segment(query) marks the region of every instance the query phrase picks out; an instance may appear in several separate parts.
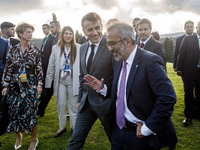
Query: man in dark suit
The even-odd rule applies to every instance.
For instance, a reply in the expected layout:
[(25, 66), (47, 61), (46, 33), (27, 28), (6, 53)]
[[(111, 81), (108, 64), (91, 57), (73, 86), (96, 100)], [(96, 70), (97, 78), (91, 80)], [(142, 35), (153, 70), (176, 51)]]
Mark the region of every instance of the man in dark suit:
[(60, 23), (58, 21), (54, 20), (55, 21), (51, 21), (50, 24), (50, 29), (51, 33), (54, 37), (53, 44), (52, 42), (53, 45), (57, 44), (60, 32), (61, 28)]
[(37, 114), (42, 117), (45, 113), (45, 110), (50, 100), (52, 95), (53, 95), (53, 86), (49, 89), (45, 89), (45, 84), (46, 74), (48, 66), (49, 60), (52, 50), (52, 45), (54, 38), (50, 33), (50, 26), (47, 24), (43, 24), (42, 27), (43, 33), (45, 34), (45, 38), (43, 39), (41, 48), (42, 54), (42, 66), (44, 79), (43, 80), (43, 91), (39, 99), (40, 103), (38, 106), (38, 112)]
[[(8, 42), (7, 42), (1, 38), (0, 39), (0, 91), (1, 93), (2, 89), (2, 83), (1, 85), (2, 79), (4, 68), (6, 61), (6, 55), (8, 48)], [(0, 100), (2, 99), (2, 94), (0, 93)]]
[[(200, 23), (199, 21), (196, 28), (197, 30), (197, 34), (193, 34), (192, 36), (187, 36), (182, 43), (179, 53), (177, 64), (177, 75), (181, 76), (184, 80), (184, 87), (185, 97), (184, 95), (185, 101), (185, 106), (184, 113), (186, 118), (183, 120), (183, 124), (187, 126), (190, 124), (193, 118), (193, 110), (195, 106), (196, 105), (200, 105)], [(194, 101), (195, 99), (197, 103), (194, 106)]]
[[(103, 125), (108, 137), (111, 138), (110, 123), (111, 120), (109, 114), (110, 94), (113, 76), (114, 59), (111, 52), (110, 53), (106, 45), (106, 38), (102, 34), (103, 27), (101, 17), (97, 14), (92, 12), (85, 15), (82, 19), (82, 27), (84, 34), (88, 37), (89, 41), (83, 44), (80, 49), (81, 56), (80, 57), (80, 75), (79, 79), (80, 83), (78, 103), (77, 107), (78, 109), (78, 113), (76, 122), (72, 137), (66, 150), (77, 150), (82, 149), (88, 133), (96, 120), (99, 118)], [(97, 90), (99, 89), (94, 90), (86, 85), (85, 84), (85, 76), (88, 74), (92, 75), (95, 77), (105, 83), (104, 90)], [(104, 93), (105, 89), (107, 89), (107, 93)]]
[(178, 56), (179, 50), (181, 46), (181, 44), (183, 40), (186, 36), (189, 36), (193, 34), (194, 28), (194, 22), (192, 21), (188, 21), (186, 22), (185, 23), (184, 28), (185, 32), (187, 33), (177, 38), (176, 41), (174, 53), (173, 66), (174, 71), (176, 72), (176, 68)]
[[(171, 82), (168, 78), (162, 60), (159, 56), (140, 48), (135, 44), (133, 28), (129, 25), (121, 23), (118, 23), (107, 29), (107, 44), (110, 51), (113, 52), (116, 62), (114, 70), (114, 75), (111, 94), (112, 106), (112, 110), (115, 118), (113, 124), (114, 125), (111, 143), (111, 150), (157, 150), (164, 147), (170, 147), (172, 150), (177, 142), (177, 139), (174, 127), (170, 117), (172, 115), (176, 98), (175, 92)], [(87, 77), (87, 85), (93, 88), (102, 87), (102, 82), (92, 77)]]
[(1, 38), (8, 42), (8, 47), (9, 49), (12, 48), (12, 47), (20, 42), (19, 40), (18, 40), (10, 37), (14, 37), (15, 33), (15, 25), (12, 23), (8, 22), (4, 22), (1, 24), (1, 28), (2, 34)]
[(143, 48), (148, 51), (149, 51), (158, 55), (162, 58), (165, 68), (166, 66), (166, 59), (164, 47), (160, 42), (156, 40), (151, 36), (152, 26), (151, 22), (147, 19), (141, 19), (137, 24), (137, 31), (140, 38), (140, 42), (137, 44), (142, 48)]

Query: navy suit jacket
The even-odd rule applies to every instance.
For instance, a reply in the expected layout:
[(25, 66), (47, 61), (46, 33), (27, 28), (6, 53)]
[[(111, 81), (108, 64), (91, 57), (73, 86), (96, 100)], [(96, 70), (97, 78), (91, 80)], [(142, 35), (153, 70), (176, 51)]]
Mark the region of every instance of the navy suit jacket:
[(173, 66), (173, 68), (177, 68), (177, 61), (179, 52), (181, 45), (182, 42), (186, 35), (187, 34), (185, 34), (181, 36), (176, 39), (176, 43), (174, 53)]
[(2, 76), (4, 68), (6, 61), (6, 55), (8, 48), (8, 44), (4, 39), (0, 38), (0, 83), (1, 85), (2, 77)]
[(166, 68), (166, 59), (164, 47), (160, 42), (154, 39), (153, 38), (152, 36), (145, 45), (144, 48), (145, 50), (149, 51), (158, 55), (162, 58), (165, 68)]
[(186, 79), (194, 79), (198, 73), (197, 74), (198, 69), (197, 67), (200, 57), (200, 50), (197, 35), (195, 34), (191, 35), (193, 36), (189, 36), (185, 37), (185, 38), (180, 49), (177, 64), (177, 71), (181, 71), (182, 72), (182, 76)]
[[(143, 121), (145, 121), (146, 126), (157, 135), (157, 138), (159, 142), (151, 144), (156, 146), (163, 147), (174, 145), (177, 141), (177, 139), (174, 127), (170, 118), (173, 112), (174, 106), (176, 102), (176, 95), (173, 86), (171, 82), (167, 76), (165, 69), (163, 66), (163, 62), (160, 57), (150, 52), (144, 50), (138, 47), (128, 78), (126, 88), (126, 92), (127, 106), (134, 116)], [(111, 93), (112, 105), (113, 112), (116, 112), (117, 86), (121, 69), (122, 63), (121, 61), (115, 63), (113, 84)]]

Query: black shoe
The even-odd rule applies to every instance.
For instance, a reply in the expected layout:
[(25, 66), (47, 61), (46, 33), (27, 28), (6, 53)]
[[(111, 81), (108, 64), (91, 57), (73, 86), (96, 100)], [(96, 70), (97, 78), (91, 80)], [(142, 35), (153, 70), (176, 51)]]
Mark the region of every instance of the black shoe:
[(187, 126), (191, 123), (192, 119), (190, 118), (186, 118), (183, 120), (183, 124), (186, 126)]
[(66, 128), (61, 131), (58, 131), (55, 135), (55, 137), (59, 137), (61, 135), (65, 132), (66, 132)]
[(44, 113), (37, 112), (37, 116), (43, 117), (44, 115)]

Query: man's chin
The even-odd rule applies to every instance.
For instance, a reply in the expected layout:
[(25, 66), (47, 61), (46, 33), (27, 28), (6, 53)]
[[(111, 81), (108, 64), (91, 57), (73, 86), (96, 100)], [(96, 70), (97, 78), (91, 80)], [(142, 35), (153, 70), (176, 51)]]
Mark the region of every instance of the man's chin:
[(99, 37), (97, 38), (95, 38), (91, 39), (91, 42), (94, 43), (98, 43), (99, 42), (101, 38)]

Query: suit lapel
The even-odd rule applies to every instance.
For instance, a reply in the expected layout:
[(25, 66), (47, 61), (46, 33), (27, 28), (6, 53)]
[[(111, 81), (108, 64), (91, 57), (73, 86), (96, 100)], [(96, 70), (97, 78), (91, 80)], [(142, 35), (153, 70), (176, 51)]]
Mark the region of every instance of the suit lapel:
[(128, 94), (129, 96), (130, 88), (133, 86), (131, 86), (134, 79), (140, 63), (141, 53), (141, 49), (139, 48), (137, 48), (137, 51), (133, 62), (131, 68), (130, 72), (128, 76), (128, 78), (127, 82), (128, 80), (126, 88), (126, 94), (128, 100)]
[(151, 37), (147, 42), (144, 48), (146, 50), (148, 50), (151, 45), (153, 38)]
[(87, 42), (87, 43), (83, 45), (82, 51), (83, 52), (79, 54), (83, 56), (82, 57), (81, 61), (82, 59), (81, 63), (83, 67), (82, 68), (84, 73), (87, 74), (88, 72), (87, 73), (86, 61), (86, 57), (89, 45), (89, 42)]
[[(112, 89), (112, 93), (118, 93), (117, 92), (117, 88), (119, 77), (122, 65), (122, 61), (118, 61), (115, 63), (114, 74), (113, 82)], [(115, 101), (116, 99), (117, 94), (115, 94), (114, 97)]]
[(90, 74), (92, 72), (96, 64), (100, 58), (104, 50), (105, 50), (106, 44), (105, 45), (106, 39), (103, 37), (100, 43), (94, 58), (93, 59), (92, 64), (90, 70)]

